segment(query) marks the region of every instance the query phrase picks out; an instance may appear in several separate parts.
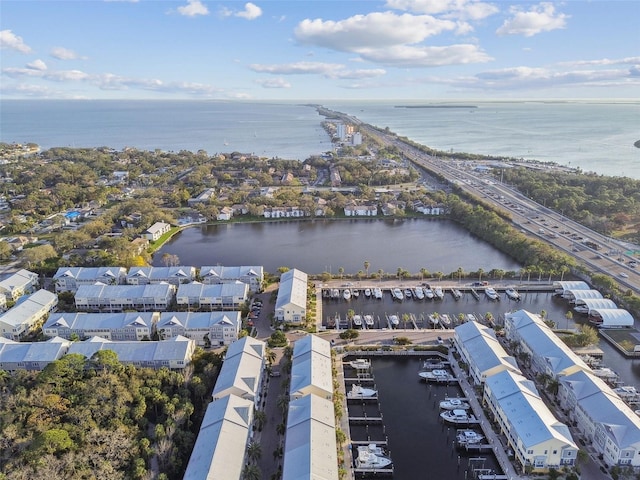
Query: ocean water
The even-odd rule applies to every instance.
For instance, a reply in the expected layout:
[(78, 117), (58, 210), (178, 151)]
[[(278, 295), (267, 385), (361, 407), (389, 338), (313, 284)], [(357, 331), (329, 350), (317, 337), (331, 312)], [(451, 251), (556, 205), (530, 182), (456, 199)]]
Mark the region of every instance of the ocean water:
[[(107, 146), (119, 149), (129, 146), (146, 150), (223, 152), (238, 151), (262, 156), (301, 160), (331, 150), (332, 146), (321, 124), (323, 119), (313, 107), (299, 103), (195, 101), (141, 101), (103, 100), (97, 101), (37, 100), (5, 100), (0, 103), (0, 142), (35, 142), (44, 149), (57, 146), (93, 147)], [(640, 103), (503, 102), (499, 103), (463, 103), (454, 108), (433, 108), (438, 105), (426, 102), (388, 101), (322, 102), (326, 107), (353, 115), (368, 123), (390, 129), (400, 135), (438, 150), (465, 152), (554, 162), (605, 175), (624, 176), (640, 179), (640, 150), (633, 145), (640, 137)], [(431, 105), (432, 108), (397, 108), (407, 106)]]

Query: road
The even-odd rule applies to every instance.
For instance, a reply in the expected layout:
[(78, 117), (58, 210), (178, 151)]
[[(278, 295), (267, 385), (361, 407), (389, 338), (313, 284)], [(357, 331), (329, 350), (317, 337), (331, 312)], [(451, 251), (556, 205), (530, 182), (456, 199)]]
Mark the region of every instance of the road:
[[(426, 153), (390, 133), (383, 132), (350, 115), (332, 112), (334, 116), (339, 118), (343, 121), (357, 125), (361, 132), (376, 138), (385, 145), (394, 146), (403, 153), (405, 157), (417, 165), (444, 178), (465, 192), (476, 197), (494, 208), (507, 214), (518, 229), (527, 236), (538, 239), (552, 245), (574, 258), (578, 264), (591, 271), (609, 275), (622, 287), (640, 295), (640, 266), (636, 267), (633, 262), (639, 260), (628, 251), (640, 251), (640, 246), (629, 245), (598, 233), (534, 201), (507, 185), (498, 181), (492, 176), (476, 171), (472, 162), (440, 158)], [(599, 246), (598, 250), (588, 247), (584, 242), (591, 242)]]

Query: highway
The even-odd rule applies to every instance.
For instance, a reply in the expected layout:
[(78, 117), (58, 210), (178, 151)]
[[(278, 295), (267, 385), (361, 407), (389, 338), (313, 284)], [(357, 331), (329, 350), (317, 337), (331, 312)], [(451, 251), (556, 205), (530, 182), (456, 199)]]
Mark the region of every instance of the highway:
[[(386, 146), (395, 146), (409, 160), (418, 166), (441, 176), (467, 193), (474, 196), (500, 211), (508, 213), (513, 223), (522, 233), (550, 244), (576, 259), (577, 263), (588, 270), (609, 275), (622, 287), (633, 291), (636, 295), (640, 295), (640, 266), (633, 263), (638, 260), (629, 253), (633, 249), (640, 250), (638, 246), (633, 247), (594, 231), (530, 199), (511, 187), (498, 181), (494, 177), (475, 170), (475, 162), (441, 158), (427, 154), (392, 134), (380, 131), (352, 116), (332, 111), (333, 116), (358, 126), (361, 132), (377, 139)], [(599, 249), (590, 248), (585, 242), (597, 245)]]

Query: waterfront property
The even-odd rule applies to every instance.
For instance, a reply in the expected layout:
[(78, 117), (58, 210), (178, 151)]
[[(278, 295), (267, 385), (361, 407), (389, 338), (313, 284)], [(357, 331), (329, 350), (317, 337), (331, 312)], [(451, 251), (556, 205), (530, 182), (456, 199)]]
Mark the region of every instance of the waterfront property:
[(72, 343), (67, 354), (80, 354), (89, 359), (97, 352), (103, 350), (110, 350), (116, 353), (121, 364), (157, 369), (164, 368), (182, 370), (190, 363), (195, 349), (195, 341), (182, 337), (176, 337), (172, 339), (161, 341), (132, 341), (114, 342), (98, 337), (94, 337), (85, 341)]
[(194, 281), (196, 277), (196, 269), (192, 266), (172, 266), (168, 267), (132, 267), (127, 274), (126, 281), (128, 285), (141, 285), (167, 283), (178, 286), (185, 283), (189, 283)]
[(156, 326), (159, 337), (163, 339), (170, 338), (180, 335), (194, 340), (198, 346), (214, 346), (229, 345), (237, 340), (241, 325), (241, 311), (220, 312), (162, 312)]
[(331, 362), (331, 348), (330, 343), (314, 335), (308, 335), (295, 342), (293, 350), (290, 389), (290, 398), (294, 399), (313, 394), (329, 400), (333, 400), (333, 388)]
[(239, 282), (207, 285), (196, 282), (187, 284), (181, 284), (178, 288), (176, 296), (176, 302), (178, 307), (214, 310), (223, 310), (240, 309), (245, 303), (248, 297), (249, 286), (245, 283)]
[(305, 320), (306, 314), (308, 275), (300, 270), (293, 269), (286, 272), (281, 275), (277, 298), (275, 308), (275, 319), (281, 322), (300, 324)]
[(158, 284), (156, 285), (83, 285), (79, 287), (75, 295), (75, 301), (76, 309), (80, 311), (107, 311), (114, 312), (126, 310), (151, 311), (166, 311), (174, 299), (176, 286), (167, 284)]
[(18, 341), (37, 326), (38, 322), (46, 317), (56, 306), (58, 302), (58, 296), (46, 290), (42, 289), (26, 297), (21, 298), (13, 308), (0, 315), (0, 335), (5, 338)]
[(202, 266), (199, 271), (199, 277), (202, 283), (209, 284), (234, 283), (238, 281), (248, 284), (251, 292), (261, 292), (264, 279), (264, 271), (262, 266), (218, 266)]
[(505, 370), (521, 373), (515, 358), (507, 354), (496, 338), (494, 330), (474, 321), (470, 321), (455, 327), (454, 343), (463, 360), (469, 367), (469, 377), (476, 385), (482, 385), (487, 377)]
[(229, 345), (219, 375), (212, 393), (212, 399), (216, 401), (228, 395), (232, 394), (251, 401), (257, 406), (259, 401), (259, 393), (262, 387), (263, 372), (265, 365), (265, 352), (266, 346), (265, 342), (247, 336)]
[(58, 337), (51, 339), (46, 342), (17, 342), (0, 336), (0, 369), (9, 372), (20, 370), (41, 371), (50, 363), (59, 359), (67, 353), (71, 342)]
[(165, 222), (156, 222), (151, 226), (143, 233), (144, 237), (148, 239), (149, 241), (154, 242), (158, 240), (161, 236), (170, 231), (171, 225)]
[(56, 293), (65, 292), (75, 292), (80, 285), (92, 285), (96, 283), (111, 285), (121, 284), (125, 283), (127, 273), (125, 267), (59, 267), (53, 278)]
[(16, 300), (23, 295), (30, 293), (38, 286), (39, 280), (38, 274), (24, 269), (21, 269), (6, 278), (0, 282), (0, 294), (4, 294), (7, 300), (15, 301)]
[(483, 402), (490, 410), (502, 433), (506, 436), (508, 443), (523, 471), (547, 471), (551, 468), (560, 469), (565, 466), (574, 466), (579, 448), (575, 443), (567, 426), (556, 419), (541, 398), (533, 382), (518, 374), (508, 370), (505, 370), (487, 378), (485, 382)]
[(108, 340), (123, 341), (135, 341), (150, 340), (158, 317), (158, 312), (120, 312), (118, 313), (52, 313), (43, 326), (43, 334), (48, 337), (61, 337), (69, 340), (74, 333), (81, 339), (92, 337), (100, 337)]

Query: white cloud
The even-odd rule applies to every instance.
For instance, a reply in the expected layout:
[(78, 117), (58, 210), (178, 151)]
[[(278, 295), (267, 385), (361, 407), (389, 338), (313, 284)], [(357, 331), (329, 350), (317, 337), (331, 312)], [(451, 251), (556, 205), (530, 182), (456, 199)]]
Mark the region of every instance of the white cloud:
[(26, 67), (30, 69), (42, 71), (47, 70), (47, 66), (44, 61), (43, 61), (39, 59), (34, 60), (34, 61), (27, 64)]
[(208, 15), (209, 11), (207, 7), (199, 0), (187, 0), (187, 5), (178, 7), (177, 10), (181, 15), (193, 17), (199, 15)]
[(62, 47), (55, 47), (51, 49), (50, 55), (60, 60), (72, 60), (81, 58), (77, 53), (72, 50)]
[(569, 16), (555, 11), (554, 5), (547, 2), (543, 2), (538, 5), (534, 6), (528, 11), (523, 11), (516, 7), (511, 7), (512, 18), (505, 20), (504, 24), (495, 32), (499, 35), (522, 35), (529, 37), (542, 32), (565, 28), (567, 20)]
[(0, 48), (13, 50), (24, 54), (28, 54), (32, 52), (32, 48), (25, 44), (22, 38), (16, 35), (10, 30), (2, 30), (0, 33)]
[(610, 58), (591, 60), (586, 60), (567, 62), (562, 62), (558, 65), (567, 66), (583, 66), (614, 65), (636, 65), (640, 64), (640, 57), (626, 57), (619, 59), (608, 59)]
[(280, 75), (293, 75), (297, 74), (308, 75), (320, 75), (326, 78), (339, 79), (367, 78), (380, 76), (386, 73), (384, 69), (368, 69), (348, 70), (343, 64), (334, 64), (318, 62), (299, 62), (295, 63), (270, 65), (253, 64), (248, 67), (257, 73), (266, 73)]
[(291, 88), (291, 84), (284, 79), (279, 77), (280, 78), (268, 79), (262, 79), (255, 81), (260, 85), (265, 88), (276, 89), (286, 89)]
[(473, 20), (481, 20), (498, 12), (499, 10), (496, 6), (492, 4), (474, 0), (387, 0), (386, 5), (390, 8), (424, 14), (435, 15), (440, 15), (446, 18), (455, 18)]
[(220, 15), (224, 17), (229, 17), (233, 16), (249, 20), (253, 20), (261, 16), (263, 12), (261, 8), (254, 4), (249, 2), (244, 5), (244, 10), (236, 11), (230, 9), (226, 7), (222, 7), (220, 10)]
[(362, 51), (361, 54), (364, 58), (370, 61), (387, 65), (400, 66), (409, 68), (414, 67), (434, 67), (460, 64), (483, 63), (493, 59), (475, 45), (469, 44), (460, 44), (441, 47), (428, 47), (400, 46), (383, 49), (367, 51)]

